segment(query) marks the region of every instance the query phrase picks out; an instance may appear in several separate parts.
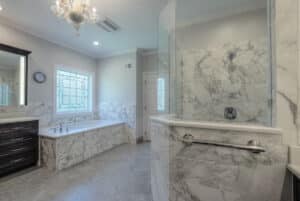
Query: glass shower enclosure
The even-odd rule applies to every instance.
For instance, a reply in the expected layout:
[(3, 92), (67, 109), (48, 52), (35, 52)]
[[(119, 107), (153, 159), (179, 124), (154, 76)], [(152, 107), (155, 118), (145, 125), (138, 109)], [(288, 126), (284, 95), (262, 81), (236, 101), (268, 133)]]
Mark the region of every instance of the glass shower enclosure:
[(158, 48), (159, 54), (159, 79), (164, 89), (163, 98), (161, 98), (164, 113), (173, 115), (179, 119), (196, 121), (224, 122), (272, 126), (272, 109), (273, 105), (272, 90), (271, 44), (271, 37), (269, 29), (270, 21), (269, 0), (171, 0), (161, 13), (159, 20)]

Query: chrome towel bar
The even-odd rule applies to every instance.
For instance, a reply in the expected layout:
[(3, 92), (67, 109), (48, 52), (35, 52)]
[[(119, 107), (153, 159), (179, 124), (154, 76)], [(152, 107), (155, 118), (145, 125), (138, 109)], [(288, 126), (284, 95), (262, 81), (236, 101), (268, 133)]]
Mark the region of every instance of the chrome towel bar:
[(189, 134), (186, 134), (182, 139), (183, 142), (188, 145), (197, 144), (211, 145), (225, 147), (239, 149), (243, 150), (247, 150), (253, 153), (259, 154), (257, 153), (265, 152), (266, 150), (262, 147), (260, 145), (257, 141), (253, 140), (248, 141), (247, 145), (234, 144), (219, 142), (215, 141), (211, 141), (194, 139), (193, 135)]

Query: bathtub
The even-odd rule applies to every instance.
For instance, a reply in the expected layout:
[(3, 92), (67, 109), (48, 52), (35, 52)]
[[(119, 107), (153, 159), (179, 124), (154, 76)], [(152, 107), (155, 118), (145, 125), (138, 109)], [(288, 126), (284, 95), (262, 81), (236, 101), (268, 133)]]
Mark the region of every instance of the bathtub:
[(39, 133), (40, 136), (51, 138), (58, 138), (79, 134), (83, 132), (86, 132), (102, 128), (110, 127), (124, 124), (125, 123), (121, 121), (105, 120), (90, 120), (92, 121), (87, 121), (81, 122), (74, 124), (65, 124), (64, 123), (62, 132), (59, 131), (59, 127), (58, 126), (54, 127), (42, 128)]
[(42, 128), (39, 133), (40, 137), (41, 157), (41, 165), (51, 170), (61, 170), (82, 162), (96, 155), (120, 145), (129, 142), (127, 133), (126, 135), (125, 123), (120, 121), (96, 120), (98, 121), (90, 121), (74, 124), (76, 125), (63, 125), (63, 132), (59, 132), (59, 129), (55, 129), (54, 127), (46, 128)]

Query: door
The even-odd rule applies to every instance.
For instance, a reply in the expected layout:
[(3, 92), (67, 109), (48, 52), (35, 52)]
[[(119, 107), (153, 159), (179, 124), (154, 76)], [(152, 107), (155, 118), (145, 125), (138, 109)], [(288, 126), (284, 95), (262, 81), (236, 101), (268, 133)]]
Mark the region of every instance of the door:
[(143, 139), (146, 141), (151, 141), (150, 130), (150, 116), (157, 114), (157, 80), (158, 76), (157, 73), (153, 72), (154, 73), (146, 72), (147, 73), (143, 73)]

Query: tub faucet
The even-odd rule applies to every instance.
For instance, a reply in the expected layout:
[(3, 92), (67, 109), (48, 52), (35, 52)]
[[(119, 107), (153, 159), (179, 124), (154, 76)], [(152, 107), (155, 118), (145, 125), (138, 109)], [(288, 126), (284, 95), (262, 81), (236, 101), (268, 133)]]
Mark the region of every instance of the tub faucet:
[(61, 122), (59, 125), (59, 132), (62, 133), (63, 131), (63, 124)]

